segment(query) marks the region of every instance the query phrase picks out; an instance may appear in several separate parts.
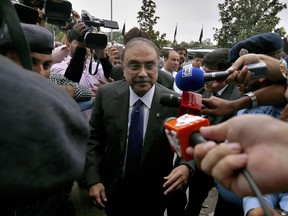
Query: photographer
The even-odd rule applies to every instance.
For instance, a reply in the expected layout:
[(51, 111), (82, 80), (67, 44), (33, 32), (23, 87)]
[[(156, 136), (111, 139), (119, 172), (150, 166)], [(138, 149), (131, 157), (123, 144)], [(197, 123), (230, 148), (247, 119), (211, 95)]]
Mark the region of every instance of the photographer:
[[(105, 76), (102, 66), (99, 62), (95, 62), (91, 55), (93, 55), (86, 47), (84, 40), (84, 36), (87, 30), (86, 25), (82, 22), (81, 22), (74, 25), (73, 29), (69, 29), (66, 33), (67, 40), (66, 43), (66, 47), (69, 52), (68, 56), (64, 58), (62, 62), (52, 65), (51, 70), (51, 74), (57, 73), (61, 74), (71, 80), (89, 88), (96, 93), (98, 88), (102, 85), (108, 82), (108, 80)], [(89, 120), (91, 112), (91, 109), (87, 109), (83, 114), (86, 119)], [(92, 102), (91, 107), (92, 109)]]

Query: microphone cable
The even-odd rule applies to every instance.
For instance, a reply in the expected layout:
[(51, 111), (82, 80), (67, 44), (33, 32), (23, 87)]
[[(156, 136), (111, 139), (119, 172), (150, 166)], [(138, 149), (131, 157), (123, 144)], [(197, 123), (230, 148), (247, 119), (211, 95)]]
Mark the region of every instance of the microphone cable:
[[(263, 196), (260, 190), (252, 176), (246, 169), (242, 169), (241, 172), (244, 176), (257, 197), (266, 216), (272, 216), (263, 198)], [(190, 138), (190, 145), (191, 143), (193, 147), (198, 144), (201, 143), (207, 142), (207, 140), (199, 133), (201, 132), (196, 132), (192, 134)]]

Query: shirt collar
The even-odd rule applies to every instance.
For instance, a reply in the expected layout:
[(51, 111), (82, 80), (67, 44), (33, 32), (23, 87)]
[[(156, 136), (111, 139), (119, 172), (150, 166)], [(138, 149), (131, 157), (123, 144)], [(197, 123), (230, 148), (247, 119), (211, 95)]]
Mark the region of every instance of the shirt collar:
[(221, 95), (225, 89), (226, 89), (228, 85), (224, 86), (223, 88), (217, 92), (220, 97)]
[(155, 83), (152, 87), (144, 96), (140, 97), (132, 90), (131, 86), (129, 86), (130, 95), (129, 106), (130, 107), (132, 107), (138, 99), (141, 99), (144, 104), (150, 109), (151, 107), (153, 97), (155, 90)]

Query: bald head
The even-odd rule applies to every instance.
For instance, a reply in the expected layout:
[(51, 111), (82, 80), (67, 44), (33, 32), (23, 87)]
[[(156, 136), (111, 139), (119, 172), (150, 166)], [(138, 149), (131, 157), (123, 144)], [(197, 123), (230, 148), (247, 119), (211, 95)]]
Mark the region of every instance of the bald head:
[(152, 88), (156, 81), (158, 76), (158, 67), (159, 61), (158, 48), (151, 41), (144, 38), (136, 38), (128, 42), (124, 50), (122, 57), (122, 67), (126, 81), (128, 82), (132, 89), (137, 95), (141, 97), (144, 95)]

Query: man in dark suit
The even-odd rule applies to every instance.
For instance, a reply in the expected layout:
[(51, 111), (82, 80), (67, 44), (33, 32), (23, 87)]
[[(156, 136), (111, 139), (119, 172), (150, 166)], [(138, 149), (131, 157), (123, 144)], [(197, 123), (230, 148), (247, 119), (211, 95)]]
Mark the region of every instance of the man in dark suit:
[[(191, 177), (191, 181), (189, 183), (189, 200), (188, 204), (186, 208), (186, 216), (199, 216), (202, 206), (202, 205), (210, 190), (215, 186), (214, 179), (206, 174), (196, 167), (194, 175)], [(240, 93), (236, 85), (233, 83), (227, 85), (223, 79), (219, 81), (210, 81), (206, 82), (203, 88), (196, 92), (202, 94), (203, 98), (208, 98), (212, 96), (217, 97), (228, 100), (234, 100), (240, 98)], [(232, 65), (228, 60), (229, 53), (229, 49), (224, 48), (222, 49), (218, 49), (211, 52), (206, 55), (203, 60), (203, 69), (206, 73), (220, 71), (225, 71)], [(214, 215), (240, 215), (236, 212), (240, 212), (243, 216), (242, 208), (238, 209), (228, 203), (228, 204), (224, 203), (223, 199), (218, 195), (218, 199)], [(211, 125), (215, 125), (227, 120), (238, 113), (235, 112), (228, 115), (222, 116), (204, 116), (209, 119)]]
[[(171, 150), (166, 136), (161, 128), (164, 120), (169, 117), (177, 116), (177, 109), (163, 106), (159, 103), (160, 96), (164, 93), (169, 93), (179, 97), (179, 94), (161, 85), (156, 82), (158, 74), (158, 49), (151, 41), (144, 38), (138, 37), (128, 42), (123, 53), (122, 60), (122, 66), (126, 80), (120, 80), (101, 86), (98, 90), (90, 121), (90, 135), (88, 146), (85, 174), (86, 183), (89, 188), (89, 195), (92, 199), (94, 204), (100, 208), (104, 208), (108, 216), (152, 215), (159, 216), (163, 216), (164, 212), (168, 205), (173, 205), (173, 194), (184, 187), (188, 181), (189, 173), (193, 166), (186, 161), (182, 161), (178, 166), (173, 169), (173, 160), (174, 154)], [(139, 157), (140, 163), (135, 175), (130, 176), (125, 172), (131, 168), (128, 165), (128, 151), (131, 143), (129, 140), (131, 113), (135, 104), (139, 99), (144, 103), (140, 109), (144, 112), (143, 137), (139, 135), (139, 139), (143, 139), (142, 145), (142, 150)]]
[[(135, 27), (131, 29), (124, 35), (124, 39), (123, 40), (125, 45), (132, 39), (138, 37), (142, 37), (150, 40), (151, 39), (149, 34), (146, 32), (136, 27)], [(174, 78), (165, 72), (160, 69), (158, 69), (158, 75), (157, 82), (166, 87), (172, 90), (173, 90)], [(111, 72), (110, 76), (113, 80), (117, 81), (115, 80), (125, 79), (124, 76), (123, 71), (121, 66), (113, 66), (111, 70)]]

